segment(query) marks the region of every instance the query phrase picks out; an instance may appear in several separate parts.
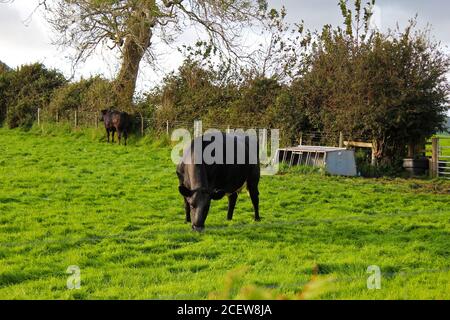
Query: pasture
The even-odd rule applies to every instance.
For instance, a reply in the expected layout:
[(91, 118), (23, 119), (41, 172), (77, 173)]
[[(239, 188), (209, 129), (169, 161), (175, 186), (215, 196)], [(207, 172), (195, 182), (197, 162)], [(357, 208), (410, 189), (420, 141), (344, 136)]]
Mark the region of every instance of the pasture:
[[(253, 210), (248, 194), (241, 193), (232, 222), (226, 221), (227, 200), (213, 202), (204, 233), (194, 233), (184, 221), (183, 201), (177, 190), (178, 183), (170, 156), (171, 148), (166, 142), (149, 138), (138, 140), (132, 137), (127, 147), (104, 143), (103, 131), (85, 129), (77, 132), (49, 126), (42, 130), (35, 127), (30, 131), (0, 129), (0, 299), (205, 299), (225, 290), (230, 298), (250, 298), (271, 295), (293, 298), (304, 289), (314, 271), (324, 283), (313, 299), (450, 299), (450, 182), (437, 180), (371, 179), (336, 177), (301, 170), (284, 172), (276, 176), (262, 178), (260, 185), (260, 210), (263, 221), (253, 222)], [(367, 290), (367, 270), (369, 265), (378, 265), (382, 271), (381, 290)], [(66, 289), (66, 269), (71, 265), (79, 266), (81, 271), (81, 289), (72, 290)]]
[(441, 150), (441, 155), (446, 156), (450, 156), (450, 135), (441, 135), (437, 137), (441, 138), (439, 140), (439, 144), (441, 147), (445, 147)]

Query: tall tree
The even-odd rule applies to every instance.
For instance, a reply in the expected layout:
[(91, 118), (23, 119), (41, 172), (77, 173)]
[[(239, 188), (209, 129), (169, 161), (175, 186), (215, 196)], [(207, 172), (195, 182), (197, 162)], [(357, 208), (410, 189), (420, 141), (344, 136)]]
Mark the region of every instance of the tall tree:
[(242, 29), (251, 25), (260, 20), (262, 12), (267, 10), (266, 0), (131, 0), (56, 0), (51, 2), (45, 3), (48, 20), (59, 36), (57, 43), (62, 46), (75, 49), (76, 55), (73, 59), (75, 63), (82, 61), (90, 56), (101, 46), (108, 46), (119, 53), (121, 64), (115, 83), (115, 89), (119, 103), (129, 106), (132, 101), (141, 61), (145, 58), (151, 63), (157, 62), (157, 42), (172, 43), (187, 27), (192, 26), (202, 28), (207, 36), (206, 40), (209, 45), (209, 50), (220, 50), (227, 54), (237, 57), (242, 55), (238, 41), (242, 33)]
[(449, 99), (449, 84), (446, 77), (450, 66), (450, 58), (441, 48), (440, 44), (431, 41), (427, 30), (415, 31), (415, 20), (403, 31), (398, 30), (385, 33), (368, 28), (373, 2), (361, 8), (361, 1), (355, 1), (355, 15), (349, 8), (346, 1), (342, 0), (340, 4), (345, 21), (345, 29), (325, 26), (321, 33), (316, 33), (311, 45), (311, 52), (309, 58), (304, 60), (305, 66), (303, 75), (294, 81), (293, 87), (298, 89), (293, 91), (294, 96), (305, 109), (312, 124), (319, 129), (329, 132), (344, 131), (348, 138), (370, 140), (375, 143), (375, 156), (380, 164), (397, 164), (406, 154), (406, 145), (409, 149), (409, 156), (415, 156), (426, 139), (444, 128)]

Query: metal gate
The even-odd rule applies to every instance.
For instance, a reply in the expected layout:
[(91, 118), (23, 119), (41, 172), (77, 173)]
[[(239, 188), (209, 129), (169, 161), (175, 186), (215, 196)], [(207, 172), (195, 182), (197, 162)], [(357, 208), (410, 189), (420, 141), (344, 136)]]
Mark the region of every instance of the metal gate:
[(437, 173), (438, 177), (447, 178), (445, 179), (450, 179), (450, 137), (440, 137), (438, 141), (438, 145), (437, 166)]

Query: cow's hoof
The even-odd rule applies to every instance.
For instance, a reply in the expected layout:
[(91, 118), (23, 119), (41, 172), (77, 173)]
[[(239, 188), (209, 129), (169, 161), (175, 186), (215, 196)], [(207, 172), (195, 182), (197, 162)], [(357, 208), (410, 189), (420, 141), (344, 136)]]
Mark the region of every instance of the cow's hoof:
[(202, 232), (204, 231), (204, 227), (202, 227), (192, 226), (192, 230), (196, 232)]
[(260, 217), (256, 217), (254, 220), (254, 221), (259, 222), (261, 221), (261, 218)]

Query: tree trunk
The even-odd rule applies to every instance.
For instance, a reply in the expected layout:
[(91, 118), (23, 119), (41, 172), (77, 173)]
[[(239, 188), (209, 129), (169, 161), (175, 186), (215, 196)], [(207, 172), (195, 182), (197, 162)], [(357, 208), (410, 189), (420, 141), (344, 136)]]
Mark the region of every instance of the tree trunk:
[(130, 28), (131, 35), (127, 36), (122, 51), (123, 53), (120, 71), (115, 82), (116, 103), (118, 104), (118, 108), (122, 110), (131, 110), (132, 102), (139, 70), (140, 63), (147, 49), (149, 48), (152, 35), (150, 23), (140, 23), (136, 23), (136, 24)]

